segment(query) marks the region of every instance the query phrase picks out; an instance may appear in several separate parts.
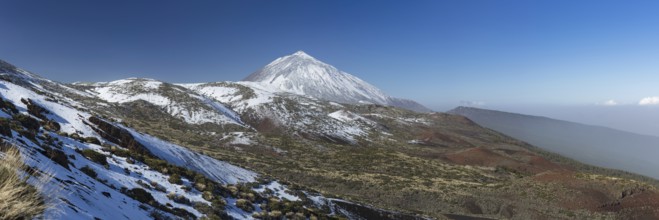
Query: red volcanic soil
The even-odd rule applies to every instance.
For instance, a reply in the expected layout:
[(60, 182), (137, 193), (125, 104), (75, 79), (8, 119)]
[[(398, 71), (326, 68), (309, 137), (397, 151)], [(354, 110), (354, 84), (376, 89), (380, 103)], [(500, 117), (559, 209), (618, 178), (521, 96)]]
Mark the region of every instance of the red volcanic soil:
[(535, 174), (551, 170), (565, 170), (567, 169), (551, 162), (539, 156), (523, 151), (505, 150), (503, 154), (498, 153), (486, 148), (476, 147), (459, 151), (445, 155), (446, 159), (454, 163), (464, 165), (471, 165), (493, 167), (505, 167), (522, 173)]
[(640, 189), (626, 190), (622, 193), (621, 198), (603, 205), (597, 208), (597, 211), (618, 212), (621, 219), (659, 219), (659, 194), (655, 191)]
[(585, 209), (597, 212), (616, 212), (619, 219), (659, 219), (659, 192), (642, 188), (628, 189), (622, 192), (607, 180), (593, 180), (577, 178), (571, 168), (559, 165), (532, 153), (526, 151), (503, 149), (488, 149), (480, 147), (475, 147), (446, 154), (442, 157), (455, 164), (494, 167), (503, 167), (531, 175), (531, 181), (548, 184), (553, 183), (563, 186), (561, 192), (556, 192), (558, 205), (572, 210)]

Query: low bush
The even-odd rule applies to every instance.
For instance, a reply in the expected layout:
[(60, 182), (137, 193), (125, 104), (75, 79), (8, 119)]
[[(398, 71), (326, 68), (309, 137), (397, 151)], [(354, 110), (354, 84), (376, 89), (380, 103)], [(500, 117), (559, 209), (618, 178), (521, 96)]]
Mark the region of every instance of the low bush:
[(145, 190), (141, 188), (134, 188), (132, 189), (127, 191), (126, 194), (128, 196), (142, 203), (146, 203), (151, 204), (154, 200), (153, 196), (148, 192)]
[(173, 201), (180, 204), (189, 205), (191, 206), (192, 204), (192, 202), (187, 198), (185, 196), (173, 193), (171, 193), (167, 195), (168, 198)]
[(43, 127), (44, 127), (44, 129), (54, 132), (58, 132), (61, 128), (61, 125), (57, 122), (53, 120), (48, 120)]
[(97, 175), (96, 171), (92, 168), (88, 167), (90, 166), (85, 166), (81, 168), (80, 167), (80, 171), (93, 178), (96, 178), (97, 176)]
[(96, 150), (89, 149), (86, 149), (82, 150), (83, 157), (84, 156), (90, 160), (99, 164), (106, 166), (108, 165), (107, 158), (105, 155), (95, 151)]
[(11, 113), (16, 114), (19, 112), (15, 105), (11, 102), (7, 100), (0, 100), (0, 109), (2, 109), (6, 110), (7, 113)]
[(127, 150), (114, 146), (110, 147), (110, 152), (115, 155), (121, 157), (128, 157), (130, 156), (130, 152)]
[(24, 127), (29, 130), (38, 130), (41, 126), (38, 120), (31, 117), (31, 116), (23, 114), (14, 114), (12, 117), (13, 119), (17, 121)]
[(152, 188), (158, 191), (165, 193), (167, 192), (167, 189), (163, 186), (159, 184), (155, 181), (153, 181), (150, 183)]
[(254, 211), (254, 209), (253, 204), (249, 201), (245, 199), (240, 199), (236, 200), (236, 207), (237, 207), (241, 209), (246, 212), (250, 212)]
[(4, 118), (0, 118), (0, 135), (6, 136), (8, 137), (12, 137), (11, 126), (11, 122), (8, 120)]
[(171, 175), (170, 176), (168, 180), (170, 183), (175, 184), (181, 185), (183, 182), (180, 175), (179, 175), (175, 173)]
[(22, 102), (27, 105), (27, 109), (29, 114), (33, 115), (38, 118), (45, 120), (47, 120), (47, 117), (43, 114), (49, 114), (49, 111), (43, 107), (35, 103), (30, 99), (29, 98), (26, 102), (24, 99), (21, 99)]
[(45, 146), (44, 145), (44, 150), (43, 154), (58, 164), (67, 169), (71, 169), (69, 167), (69, 161), (67, 156), (63, 151)]
[(98, 138), (94, 137), (85, 137), (84, 140), (86, 143), (92, 143), (97, 145), (101, 145), (101, 143)]

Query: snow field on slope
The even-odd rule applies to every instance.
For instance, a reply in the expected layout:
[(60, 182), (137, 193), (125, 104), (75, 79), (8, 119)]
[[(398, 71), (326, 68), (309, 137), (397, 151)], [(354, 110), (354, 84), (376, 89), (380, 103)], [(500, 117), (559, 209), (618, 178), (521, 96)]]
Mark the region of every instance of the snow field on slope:
[[(166, 112), (175, 117), (183, 119), (186, 123), (197, 124), (210, 123), (225, 124), (230, 123), (242, 125), (239, 117), (229, 109), (220, 104), (194, 94), (189, 94), (191, 99), (197, 99), (204, 104), (210, 107), (211, 111), (203, 108), (192, 110), (188, 107), (173, 101), (169, 98), (155, 92), (162, 84), (162, 82), (150, 80), (144, 81), (135, 81), (138, 79), (125, 79), (104, 83), (95, 83), (92, 92), (99, 98), (112, 103), (124, 103), (142, 100), (163, 108)], [(138, 83), (145, 92), (134, 94), (128, 93), (125, 88), (132, 83)]]
[(270, 189), (273, 192), (274, 196), (275, 196), (281, 199), (285, 199), (291, 201), (298, 201), (301, 199), (297, 196), (293, 195), (286, 192), (286, 187), (282, 185), (278, 182), (277, 181), (273, 181), (269, 183), (270, 184), (260, 186), (259, 188), (253, 189), (257, 192), (262, 193), (266, 191), (266, 189)]
[(152, 153), (161, 158), (175, 165), (190, 168), (205, 175), (211, 179), (220, 183), (227, 184), (233, 184), (241, 182), (253, 182), (256, 180), (257, 174), (251, 171), (230, 164), (226, 162), (217, 160), (208, 156), (197, 153), (172, 143), (161, 140), (152, 136), (140, 133), (117, 124), (127, 130)]
[[(100, 146), (93, 144), (83, 143), (46, 131), (52, 137), (59, 139), (64, 143), (62, 150), (66, 155), (75, 155), (75, 159), (69, 158), (72, 164), (69, 171), (35, 150), (42, 148), (23, 137), (19, 137), (18, 133), (13, 132), (14, 139), (9, 140), (20, 148), (27, 157), (26, 163), (41, 170), (47, 170), (56, 178), (47, 183), (44, 187), (48, 191), (58, 192), (51, 195), (57, 205), (46, 212), (48, 216), (69, 219), (87, 219), (97, 217), (104, 219), (147, 219), (150, 213), (139, 208), (140, 203), (118, 192), (110, 186), (117, 188), (125, 187), (129, 189), (137, 187), (142, 188), (136, 181), (141, 180), (146, 184), (157, 183), (166, 189), (166, 193), (154, 190), (144, 189), (150, 192), (158, 202), (187, 210), (198, 216), (202, 216), (199, 212), (188, 206), (176, 203), (167, 198), (167, 194), (172, 192), (184, 196), (192, 201), (209, 203), (201, 198), (201, 194), (195, 191), (185, 192), (180, 185), (171, 184), (167, 180), (169, 176), (152, 170), (147, 166), (138, 162), (134, 164), (127, 163), (125, 158), (114, 156), (108, 159), (109, 169), (88, 160), (74, 150), (77, 149), (92, 149), (103, 154), (108, 155), (100, 150)], [(127, 128), (141, 142), (160, 157), (181, 166), (191, 166), (210, 178), (222, 183), (234, 184), (239, 182), (254, 181), (257, 174), (252, 172), (190, 151), (182, 147), (148, 136), (143, 135)], [(0, 80), (0, 95), (15, 104), (22, 114), (26, 114), (27, 108), (20, 100), (30, 98), (35, 103), (48, 109), (52, 113), (47, 115), (62, 125), (62, 131), (76, 132), (85, 137), (93, 136), (103, 140), (88, 126), (83, 123), (84, 119), (89, 117), (89, 114), (60, 104), (48, 101), (42, 96), (22, 87)], [(77, 169), (86, 166), (92, 168), (98, 175), (97, 180), (91, 178)], [(7, 118), (12, 117), (3, 112), (1, 116)], [(110, 197), (106, 197), (102, 192), (110, 193)], [(125, 174), (124, 169), (128, 169), (131, 174)], [(188, 180), (184, 179), (184, 184), (190, 185)], [(107, 182), (101, 183), (98, 179)]]
[(46, 101), (45, 97), (37, 94), (31, 90), (22, 87), (5, 81), (0, 81), (0, 96), (4, 99), (11, 101), (16, 106), (19, 111), (26, 113), (27, 111), (27, 106), (21, 102), (21, 99), (30, 99), (35, 103), (49, 110), (51, 114), (44, 114), (49, 118), (59, 123), (61, 127), (60, 131), (71, 133), (77, 133), (83, 136), (91, 136), (101, 138), (94, 131), (83, 123), (85, 119), (90, 117), (90, 114), (78, 111), (74, 108), (50, 101)]

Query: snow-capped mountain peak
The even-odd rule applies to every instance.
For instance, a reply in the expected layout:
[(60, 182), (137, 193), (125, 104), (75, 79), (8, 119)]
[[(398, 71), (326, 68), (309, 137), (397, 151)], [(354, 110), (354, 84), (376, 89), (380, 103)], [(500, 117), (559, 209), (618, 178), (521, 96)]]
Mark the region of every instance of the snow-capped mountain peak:
[(381, 104), (386, 104), (389, 97), (377, 88), (354, 76), (339, 70), (332, 66), (316, 59), (302, 51), (299, 51), (293, 54), (279, 58), (267, 65), (263, 68), (247, 77), (244, 81), (253, 81), (268, 85), (287, 92), (340, 102), (347, 103), (364, 103), (362, 102)]
[(365, 103), (398, 106), (399, 107), (422, 111), (428, 110), (416, 103), (414, 106), (400, 106), (398, 100), (389, 96), (376, 87), (355, 76), (340, 70), (333, 66), (316, 59), (302, 51), (298, 51), (293, 54), (278, 58), (261, 69), (245, 78), (244, 81), (256, 82), (282, 91), (341, 103), (358, 104)]
[(303, 51), (301, 50), (296, 52), (292, 55), (294, 56), (301, 57), (299, 58), (312, 59), (316, 59), (306, 53)]

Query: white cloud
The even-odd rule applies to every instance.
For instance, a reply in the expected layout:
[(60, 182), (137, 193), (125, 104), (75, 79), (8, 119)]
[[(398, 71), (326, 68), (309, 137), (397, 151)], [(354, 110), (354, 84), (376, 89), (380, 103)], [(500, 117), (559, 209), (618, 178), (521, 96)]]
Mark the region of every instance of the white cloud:
[(619, 104), (619, 103), (612, 99), (610, 100), (608, 100), (602, 103), (602, 105), (609, 106), (615, 106)]
[(485, 102), (479, 101), (460, 101), (460, 105), (467, 106), (473, 106), (471, 107), (480, 106), (484, 106), (485, 104)]
[(659, 96), (656, 96), (652, 97), (646, 97), (640, 100), (638, 104), (641, 105), (658, 105), (659, 103)]

